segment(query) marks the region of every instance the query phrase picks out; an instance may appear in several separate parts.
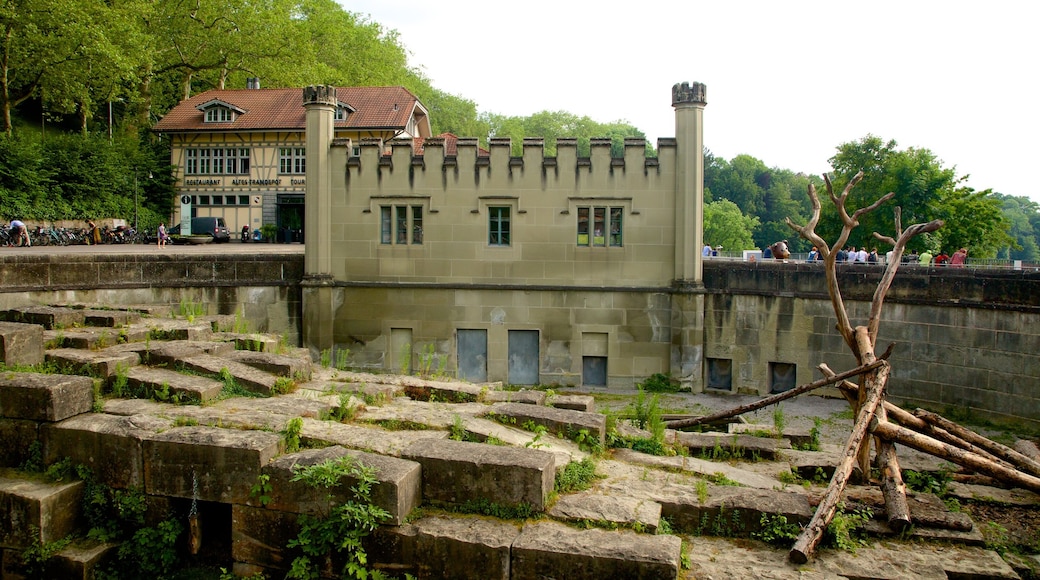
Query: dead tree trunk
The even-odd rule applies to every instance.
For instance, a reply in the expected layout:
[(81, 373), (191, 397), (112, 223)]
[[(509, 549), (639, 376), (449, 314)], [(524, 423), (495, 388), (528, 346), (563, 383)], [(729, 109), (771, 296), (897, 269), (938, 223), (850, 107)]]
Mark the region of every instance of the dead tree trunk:
[(878, 422), (874, 428), (875, 435), (893, 441), (971, 469), (979, 473), (1021, 488), (1040, 493), (1040, 478), (1022, 472), (1002, 465), (979, 455), (933, 438), (893, 424)]
[(804, 564), (809, 560), (822, 538), (824, 531), (833, 518), (839, 502), (856, 462), (858, 451), (874, 418), (875, 412), (882, 401), (889, 372), (889, 367), (886, 361), (881, 361), (881, 365), (872, 375), (866, 386), (867, 396), (858, 414), (851, 434), (845, 446), (842, 462), (837, 466), (830, 483), (812, 519), (800, 535), (789, 553), (790, 560), (797, 564)]

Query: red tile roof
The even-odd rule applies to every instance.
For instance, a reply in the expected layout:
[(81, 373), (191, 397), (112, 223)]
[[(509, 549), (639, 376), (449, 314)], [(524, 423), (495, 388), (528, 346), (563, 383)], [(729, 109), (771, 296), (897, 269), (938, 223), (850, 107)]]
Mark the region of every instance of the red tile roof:
[[(304, 130), (305, 123), (302, 88), (275, 88), (271, 89), (254, 89), (210, 90), (180, 102), (152, 128), (158, 132), (233, 132), (267, 130)], [(426, 110), (414, 95), (402, 87), (337, 87), (337, 100), (353, 110), (344, 121), (336, 121), (336, 129), (361, 130), (404, 130), (413, 114), (420, 117), (427, 116)], [(197, 106), (212, 101), (219, 101), (244, 111), (231, 122), (204, 122), (204, 114)]]

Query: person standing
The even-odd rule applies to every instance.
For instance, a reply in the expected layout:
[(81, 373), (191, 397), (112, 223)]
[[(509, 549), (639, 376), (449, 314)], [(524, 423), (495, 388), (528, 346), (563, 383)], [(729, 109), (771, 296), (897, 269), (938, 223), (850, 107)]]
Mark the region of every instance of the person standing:
[(946, 254), (944, 250), (940, 250), (939, 254), (935, 256), (935, 266), (947, 266), (950, 260), (950, 256)]
[(963, 267), (965, 264), (968, 252), (966, 248), (960, 248), (951, 256), (950, 263), (950, 267)]
[(920, 265), (925, 266), (930, 266), (933, 257), (931, 252), (927, 249), (919, 255), (919, 261)]
[(164, 222), (161, 222), (158, 227), (157, 234), (157, 246), (161, 247), (165, 246), (167, 238), (166, 228), (165, 227)]
[(23, 221), (13, 219), (10, 224), (13, 239), (17, 241), (20, 245), (27, 247), (31, 247), (31, 241), (28, 232), (27, 227)]

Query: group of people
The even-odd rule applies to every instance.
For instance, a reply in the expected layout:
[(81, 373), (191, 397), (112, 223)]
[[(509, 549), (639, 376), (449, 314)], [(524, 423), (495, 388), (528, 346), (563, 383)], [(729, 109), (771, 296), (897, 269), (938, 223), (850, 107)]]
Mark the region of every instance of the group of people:
[[(919, 254), (916, 249), (902, 256), (901, 263), (915, 265), (929, 265), (961, 267), (965, 264), (968, 252), (967, 248), (960, 248), (950, 256), (945, 251), (941, 251), (936, 256), (927, 250)], [(850, 246), (837, 251), (835, 261), (839, 263), (868, 263), (875, 264), (880, 262), (880, 258), (876, 248), (871, 248), (868, 253), (867, 248)], [(806, 261), (811, 262), (822, 260), (822, 255), (814, 245), (809, 254)], [(893, 260), (893, 252), (889, 251), (885, 258), (885, 264)]]

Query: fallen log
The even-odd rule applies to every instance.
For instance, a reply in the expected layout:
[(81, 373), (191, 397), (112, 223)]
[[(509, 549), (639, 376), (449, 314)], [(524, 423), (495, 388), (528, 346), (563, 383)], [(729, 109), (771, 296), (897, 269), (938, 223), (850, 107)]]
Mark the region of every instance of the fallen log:
[(1040, 463), (1033, 459), (1011, 448), (996, 442), (951, 421), (937, 414), (919, 408), (914, 411), (914, 415), (931, 425), (938, 427), (961, 439), (978, 447), (1021, 470), (1036, 476), (1040, 476)]
[(830, 377), (796, 387), (788, 391), (767, 397), (752, 403), (731, 409), (700, 417), (667, 422), (666, 427), (670, 429), (679, 429), (717, 421), (756, 410), (816, 389), (836, 383), (847, 378), (869, 372), (885, 364), (885, 360), (879, 360), (870, 364), (862, 365)]
[(789, 559), (796, 564), (807, 563), (822, 539), (823, 533), (833, 518), (842, 495), (856, 462), (859, 450), (874, 418), (875, 413), (882, 400), (889, 373), (889, 365), (885, 360), (878, 360), (879, 365), (865, 383), (866, 396), (843, 452), (842, 458), (821, 501), (808, 525), (802, 531), (789, 553)]
[(1004, 482), (1040, 494), (1040, 478), (1028, 474), (1002, 465), (979, 455), (919, 433), (887, 422), (879, 422), (873, 427), (875, 435), (941, 458)]

